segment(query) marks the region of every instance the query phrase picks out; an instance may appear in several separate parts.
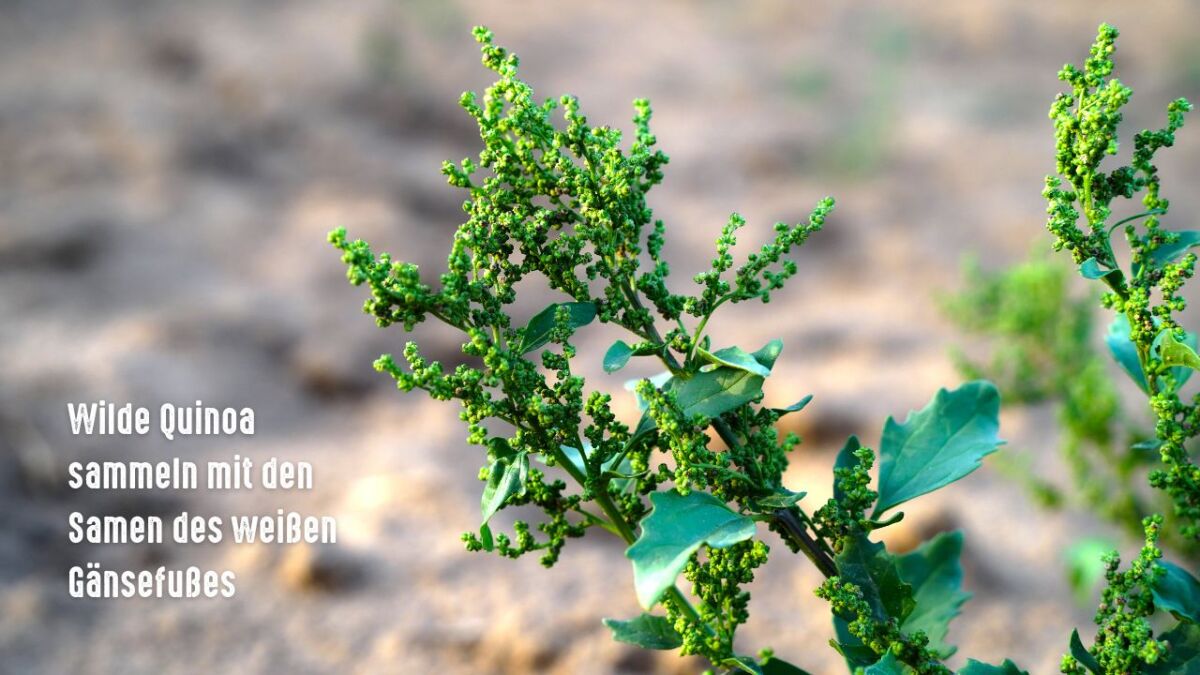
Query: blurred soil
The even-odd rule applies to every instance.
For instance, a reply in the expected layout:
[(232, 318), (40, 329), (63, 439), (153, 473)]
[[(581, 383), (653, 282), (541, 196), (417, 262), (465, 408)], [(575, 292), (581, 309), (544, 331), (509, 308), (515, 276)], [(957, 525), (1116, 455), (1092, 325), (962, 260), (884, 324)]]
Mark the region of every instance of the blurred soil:
[[(938, 314), (936, 296), (956, 288), (961, 258), (971, 253), (993, 269), (1046, 245), (1040, 178), (1052, 167), (1052, 135), (1046, 115), (1061, 64), (1082, 58), (1101, 19), (1123, 29), (1119, 72), (1139, 92), (1128, 116), (1136, 128), (1158, 126), (1169, 97), (1200, 98), (1195, 3), (758, 3), (446, 3), (233, 1), (185, 2), (8, 0), (0, 5), (0, 336), (0, 673), (581, 673), (696, 672), (701, 665), (612, 643), (599, 619), (636, 613), (630, 571), (618, 542), (598, 536), (572, 543), (555, 569), (464, 552), (458, 534), (477, 525), (480, 457), (466, 447), (454, 407), (402, 395), (369, 365), (381, 352), (400, 352), (406, 336), (374, 328), (324, 234), (337, 225), (436, 274), (460, 218), (461, 199), (439, 176), (440, 162), (476, 153), (479, 137), (456, 103), (461, 90), (487, 86), (468, 28), (482, 22), (522, 56), (524, 73), (543, 97), (575, 92), (593, 123), (628, 126), (632, 98), (652, 98), (659, 142), (673, 160), (651, 203), (670, 227), (669, 256), (679, 285), (700, 269), (728, 212), (747, 216), (742, 255), (769, 236), (772, 222), (800, 220), (825, 193), (839, 198), (836, 216), (799, 254), (800, 276), (766, 307), (730, 308), (714, 331), (717, 342), (751, 347), (781, 336), (787, 345), (767, 395), (777, 401), (817, 395), (794, 425), (805, 437), (788, 479), (814, 505), (827, 497), (832, 454), (850, 432), (875, 443), (885, 417), (923, 406), (936, 388), (957, 382), (946, 351), (961, 340)], [(1060, 558), (1074, 537), (1106, 530), (1082, 513), (1043, 515), (1010, 483), (988, 468), (913, 506), (891, 542), (904, 548), (941, 529), (966, 530), (966, 586), (975, 595), (951, 630), (960, 651), (951, 664), (1012, 656), (1033, 673), (1054, 673), (1072, 627), (1089, 628), (1091, 610), (1072, 601)], [(72, 546), (66, 542), (66, 513), (271, 513), (280, 506), (341, 519), (337, 548)], [(299, 494), (80, 494), (64, 488), (66, 462), (91, 459), (226, 458), (235, 453), (313, 461), (317, 489)], [(747, 652), (767, 645), (817, 674), (845, 672), (827, 642), (832, 632), (813, 569), (773, 539), (777, 553), (753, 586), (752, 619), (741, 635)], [(155, 407), (168, 402), (255, 407), (259, 431), (253, 439), (79, 439), (69, 436), (64, 403), (102, 398)], [(194, 564), (237, 571), (237, 598), (211, 601), (80, 601), (66, 597), (65, 570), (86, 559), (112, 568)], [(1036, 410), (1005, 413), (1007, 447), (1057, 477), (1052, 414)], [(1162, 168), (1178, 213), (1195, 212), (1200, 196), (1181, 187), (1200, 161), (1196, 130), (1188, 128)], [(427, 325), (417, 335), (444, 359), (456, 359), (457, 336)], [(599, 354), (616, 335), (603, 328), (581, 336), (580, 353)], [(618, 393), (623, 379), (600, 372), (598, 357), (585, 372)]]

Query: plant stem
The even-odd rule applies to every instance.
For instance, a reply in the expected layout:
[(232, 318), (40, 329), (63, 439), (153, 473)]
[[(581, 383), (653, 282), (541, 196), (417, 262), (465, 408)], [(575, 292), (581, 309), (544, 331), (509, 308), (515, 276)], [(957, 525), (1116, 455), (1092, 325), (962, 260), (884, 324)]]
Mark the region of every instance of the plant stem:
[[(777, 509), (770, 517), (788, 540), (804, 553), (826, 578), (838, 575), (836, 565), (823, 548), (808, 532), (804, 525), (790, 509)], [(731, 450), (740, 447), (738, 440), (730, 427), (723, 419), (715, 418), (712, 423), (718, 434)]]

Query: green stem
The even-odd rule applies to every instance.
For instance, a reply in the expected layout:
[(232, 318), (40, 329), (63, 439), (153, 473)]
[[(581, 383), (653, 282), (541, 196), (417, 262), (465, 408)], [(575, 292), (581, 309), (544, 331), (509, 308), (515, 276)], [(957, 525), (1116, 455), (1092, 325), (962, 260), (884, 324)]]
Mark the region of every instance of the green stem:
[(1120, 226), (1129, 222), (1145, 217), (1155, 215), (1161, 215), (1166, 213), (1166, 209), (1156, 208), (1137, 214), (1125, 218), (1118, 221), (1109, 227), (1108, 232), (1110, 236), (1115, 229)]
[(711, 317), (720, 306), (732, 297), (731, 294), (727, 294), (718, 300), (701, 319), (693, 335), (693, 339), (687, 355), (687, 361), (690, 362), (694, 358), (695, 352), (699, 345), (703, 337), (703, 333)]
[[(825, 548), (810, 535), (801, 519), (808, 520), (807, 515), (797, 507), (793, 507), (800, 515), (789, 509), (779, 509), (772, 513), (772, 522), (776, 524), (785, 537), (801, 551), (818, 569), (827, 578), (838, 575), (836, 565), (827, 553)], [(740, 445), (733, 431), (725, 421), (716, 417), (712, 422), (714, 429), (731, 450), (738, 449)]]

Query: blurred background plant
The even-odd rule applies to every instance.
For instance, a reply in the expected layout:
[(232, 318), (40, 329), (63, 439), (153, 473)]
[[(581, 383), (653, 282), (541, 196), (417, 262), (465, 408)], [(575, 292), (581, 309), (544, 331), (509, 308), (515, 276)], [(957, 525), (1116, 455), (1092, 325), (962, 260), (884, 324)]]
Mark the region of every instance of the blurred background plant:
[[(942, 310), (973, 344), (951, 348), (953, 362), (964, 377), (993, 379), (1005, 394), (1005, 406), (1046, 406), (1053, 409), (1058, 429), (1042, 429), (1055, 436), (1068, 477), (1058, 478), (1026, 448), (1013, 448), (994, 459), (996, 468), (1021, 485), (1035, 502), (1048, 509), (1081, 508), (1095, 513), (1136, 539), (1142, 534), (1142, 519), (1152, 513), (1171, 513), (1171, 500), (1147, 486), (1147, 471), (1159, 462), (1148, 416), (1128, 413), (1113, 375), (1123, 378), (1103, 344), (1096, 323), (1100, 294), (1080, 290), (1076, 270), (1040, 251), (1011, 267), (985, 272), (974, 257), (964, 262), (962, 289), (938, 296)], [(1109, 551), (1118, 547), (1109, 539), (1084, 537), (1070, 547), (1064, 558), (1071, 584), (1087, 601), (1103, 569), (1096, 552), (1103, 541)], [(1163, 529), (1159, 545), (1195, 560), (1200, 546), (1169, 526)]]

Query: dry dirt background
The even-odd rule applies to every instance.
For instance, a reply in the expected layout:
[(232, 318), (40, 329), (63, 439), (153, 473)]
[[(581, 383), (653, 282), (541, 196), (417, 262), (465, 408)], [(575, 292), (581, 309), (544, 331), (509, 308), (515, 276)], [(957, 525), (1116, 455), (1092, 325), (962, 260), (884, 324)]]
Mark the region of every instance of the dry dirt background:
[[(555, 569), (465, 553), (457, 535), (478, 523), (477, 457), (464, 446), (454, 407), (399, 394), (369, 367), (377, 353), (400, 350), (405, 335), (375, 329), (323, 235), (339, 224), (434, 273), (459, 219), (460, 196), (443, 184), (439, 164), (476, 152), (479, 138), (455, 102), (462, 90), (488, 84), (468, 27), (484, 22), (523, 57), (524, 74), (544, 97), (575, 92), (593, 122), (627, 125), (633, 97), (653, 99), (658, 139), (673, 161), (651, 204), (673, 229), (668, 251), (679, 283), (698, 270), (729, 211), (746, 214), (750, 243), (766, 238), (772, 221), (798, 219), (825, 193), (839, 197), (837, 214), (800, 254), (801, 276), (768, 307), (727, 311), (716, 338), (752, 347), (780, 335), (787, 345), (769, 396), (817, 395), (799, 423), (805, 437), (789, 481), (823, 500), (833, 451), (853, 431), (874, 442), (886, 416), (923, 405), (935, 388), (957, 382), (946, 352), (959, 339), (937, 312), (934, 295), (956, 287), (960, 258), (977, 251), (985, 268), (1006, 265), (1045, 242), (1039, 183), (1052, 164), (1047, 112), (1060, 64), (1081, 59), (1101, 19), (1123, 29), (1119, 73), (1138, 90), (1129, 116), (1136, 128), (1159, 125), (1169, 96), (1200, 98), (1196, 3), (789, 3), (605, 3), (179, 2), (0, 1), (0, 332), (0, 671), (7, 673), (520, 673), (695, 672), (700, 665), (612, 644), (598, 619), (636, 613), (630, 571), (617, 542), (599, 536), (571, 544)], [(966, 529), (966, 585), (975, 595), (951, 630), (961, 654), (992, 661), (1011, 655), (1034, 673), (1054, 673), (1072, 627), (1088, 627), (1090, 611), (1070, 600), (1060, 558), (1072, 536), (1105, 530), (1078, 512), (1045, 518), (1013, 486), (986, 469), (914, 506), (893, 544), (901, 547), (942, 528)], [(66, 513), (271, 512), (279, 506), (340, 517), (342, 542), (335, 550), (272, 547), (86, 548), (66, 544)], [(233, 453), (315, 462), (318, 488), (308, 495), (74, 494), (64, 488), (66, 463), (75, 459), (226, 458)], [(803, 560), (779, 554), (754, 583), (753, 619), (741, 634), (745, 651), (767, 645), (816, 674), (844, 672), (831, 649), (827, 608), (811, 594), (818, 577)], [(251, 440), (77, 439), (68, 434), (64, 403), (100, 398), (156, 407), (163, 401), (256, 407), (259, 433)], [(64, 572), (85, 559), (110, 568), (191, 564), (236, 570), (239, 595), (231, 601), (84, 601), (67, 598)], [(1179, 214), (1196, 211), (1197, 129), (1187, 128), (1163, 169)], [(1055, 441), (1046, 410), (1004, 414), (1008, 451), (1048, 457)], [(599, 353), (614, 336), (599, 329), (582, 338), (582, 353)], [(421, 331), (453, 359), (453, 335)], [(616, 391), (621, 379), (602, 376), (597, 357), (590, 373)]]

